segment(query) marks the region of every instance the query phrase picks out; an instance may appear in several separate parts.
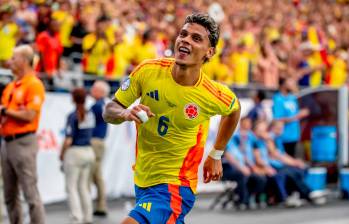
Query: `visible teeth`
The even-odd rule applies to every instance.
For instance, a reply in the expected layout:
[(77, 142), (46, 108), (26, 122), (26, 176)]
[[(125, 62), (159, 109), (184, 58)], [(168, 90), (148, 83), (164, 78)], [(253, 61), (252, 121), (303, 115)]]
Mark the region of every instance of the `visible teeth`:
[(188, 53), (189, 54), (190, 53), (189, 49), (188, 49), (184, 47), (180, 47), (179, 50), (181, 52)]

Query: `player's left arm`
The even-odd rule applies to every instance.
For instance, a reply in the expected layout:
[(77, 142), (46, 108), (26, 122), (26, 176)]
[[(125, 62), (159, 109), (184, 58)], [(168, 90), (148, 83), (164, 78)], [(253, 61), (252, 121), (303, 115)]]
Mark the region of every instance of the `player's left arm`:
[(221, 158), (223, 154), (227, 144), (231, 137), (238, 123), (240, 117), (240, 113), (241, 109), (239, 101), (237, 101), (236, 109), (232, 111), (229, 115), (222, 116), (220, 123), (219, 128), (214, 147), (207, 158), (204, 164), (204, 183), (208, 183), (212, 180), (217, 181), (222, 177), (223, 173)]

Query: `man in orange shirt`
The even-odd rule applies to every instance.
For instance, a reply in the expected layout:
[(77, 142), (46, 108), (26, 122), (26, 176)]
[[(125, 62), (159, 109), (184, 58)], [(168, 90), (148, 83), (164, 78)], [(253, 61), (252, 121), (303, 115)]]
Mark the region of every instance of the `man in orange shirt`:
[(0, 109), (1, 117), (1, 134), (4, 140), (3, 147), (1, 151), (1, 161), (3, 173), (5, 200), (11, 224), (23, 224), (23, 218), (21, 212), (21, 203), (19, 197), (19, 187), (23, 190), (25, 199), (29, 205), (31, 224), (41, 224), (45, 223), (44, 216), (44, 208), (41, 201), (37, 186), (36, 161), (36, 156), (38, 149), (38, 143), (35, 133), (38, 127), (41, 108), (45, 95), (45, 90), (41, 81), (35, 76), (35, 72), (32, 68), (32, 62), (34, 55), (33, 49), (27, 45), (22, 45), (14, 49), (14, 53), (9, 63), (10, 68), (15, 78), (12, 82), (8, 84), (4, 90), (1, 101)]

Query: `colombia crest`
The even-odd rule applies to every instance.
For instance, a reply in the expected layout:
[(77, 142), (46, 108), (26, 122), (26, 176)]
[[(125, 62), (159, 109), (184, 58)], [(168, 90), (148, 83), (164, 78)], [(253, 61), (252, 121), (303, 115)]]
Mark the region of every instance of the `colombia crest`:
[(192, 103), (189, 103), (185, 105), (184, 110), (184, 114), (186, 118), (187, 119), (191, 119), (191, 120), (196, 118), (199, 114), (199, 108), (196, 104)]

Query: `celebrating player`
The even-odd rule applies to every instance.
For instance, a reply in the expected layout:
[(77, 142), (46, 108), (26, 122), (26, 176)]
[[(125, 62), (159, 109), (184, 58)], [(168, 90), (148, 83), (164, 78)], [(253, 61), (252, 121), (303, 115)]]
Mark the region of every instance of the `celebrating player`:
[[(204, 151), (204, 147), (208, 131), (210, 117), (218, 114), (222, 116), (215, 144), (204, 164), (204, 182), (217, 181), (222, 177), (222, 167), (221, 158), (227, 143), (236, 127), (240, 114), (240, 104), (234, 93), (227, 87), (210, 80), (201, 70), (201, 66), (214, 55), (219, 36), (219, 28), (212, 18), (204, 14), (194, 14), (188, 16), (176, 40), (175, 47), (175, 59), (166, 59), (146, 60), (138, 66), (115, 94), (113, 101), (107, 104), (104, 116), (105, 121), (114, 124), (118, 124), (127, 121), (136, 121), (137, 127), (136, 162), (134, 168), (134, 173), (136, 200), (136, 206), (122, 223), (126, 224), (147, 223), (157, 224), (174, 223), (184, 223), (184, 217), (194, 205), (197, 182), (198, 167), (201, 161)], [(130, 109), (127, 108), (140, 97), (140, 104)]]

